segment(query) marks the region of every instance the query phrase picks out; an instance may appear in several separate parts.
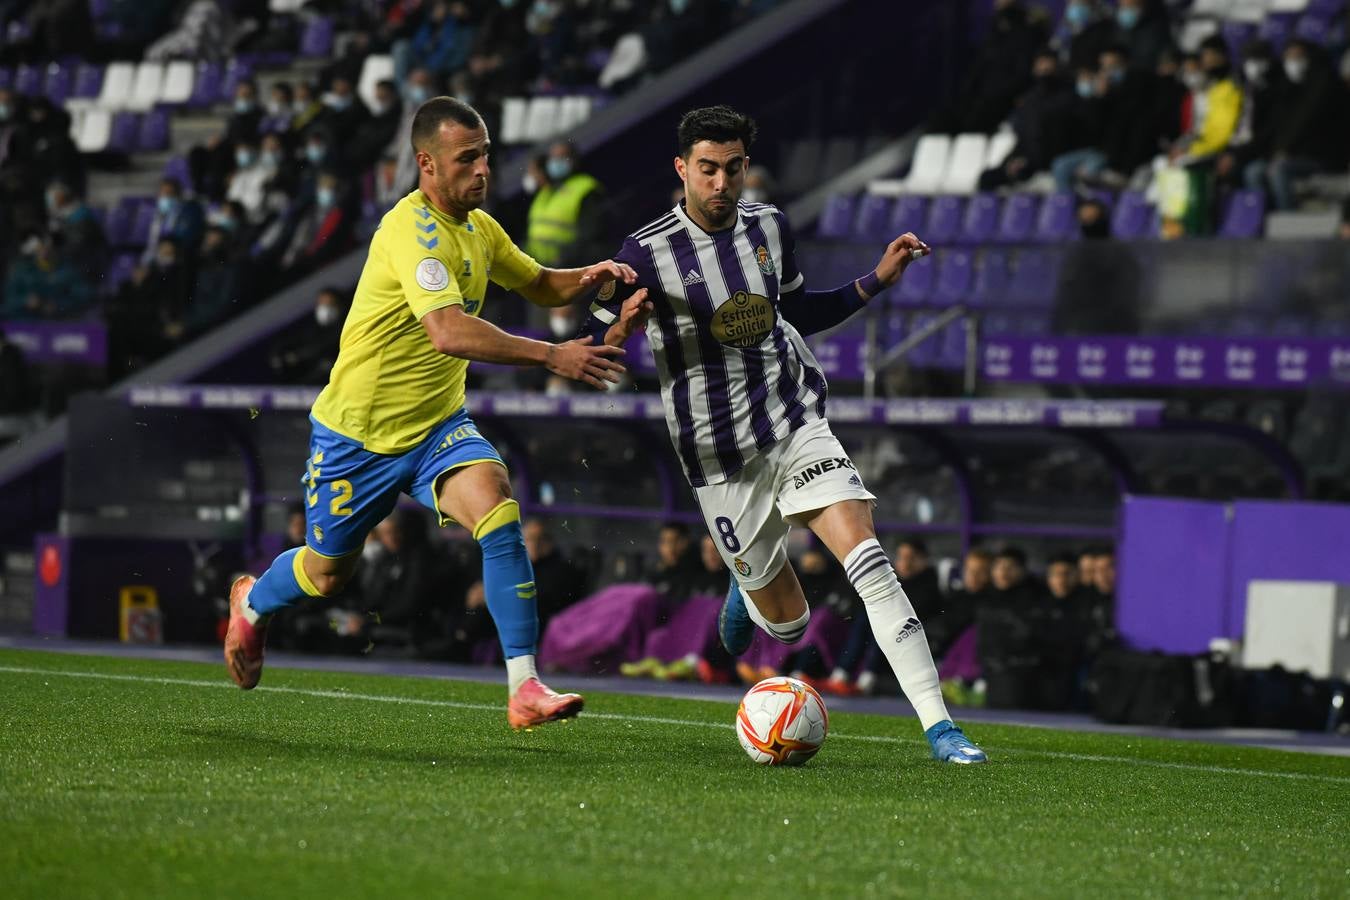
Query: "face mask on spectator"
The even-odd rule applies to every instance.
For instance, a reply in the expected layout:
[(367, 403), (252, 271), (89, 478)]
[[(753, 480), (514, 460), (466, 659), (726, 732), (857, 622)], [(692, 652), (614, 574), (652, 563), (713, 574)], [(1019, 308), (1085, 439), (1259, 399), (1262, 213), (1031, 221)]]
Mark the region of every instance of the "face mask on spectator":
[(252, 151), (245, 149), (238, 149), (235, 155), (236, 163), (238, 168), (248, 168), (253, 164), (255, 156)]
[(237, 114), (246, 114), (252, 111), (254, 106), (253, 101), (247, 98), (237, 98), (234, 103), (234, 109)]
[(1089, 99), (1093, 97), (1095, 92), (1093, 81), (1090, 79), (1079, 79), (1076, 84), (1076, 91), (1079, 97), (1083, 99)]
[(160, 196), (157, 200), (157, 209), (160, 214), (164, 215), (168, 215), (172, 213), (176, 210), (178, 203), (176, 198), (169, 196)]
[(320, 144), (308, 144), (306, 147), (306, 158), (312, 163), (321, 163), (326, 156), (327, 150), (326, 145)]
[(28, 256), (37, 256), (40, 252), (42, 248), (42, 238), (36, 235), (32, 235), (23, 242), (20, 249), (22, 254)]
[(270, 116), (280, 116), (289, 112), (290, 110), (284, 102), (274, 99), (267, 104), (267, 111)]
[(1301, 83), (1304, 79), (1307, 73), (1308, 67), (1308, 63), (1306, 59), (1293, 58), (1287, 58), (1284, 62), (1284, 67), (1285, 73), (1289, 80), (1296, 84)]
[(11, 109), (9, 104), (0, 104), (0, 122), (7, 121), (11, 115)]
[(763, 203), (768, 202), (767, 194), (761, 189), (757, 188), (745, 188), (742, 192), (742, 199), (749, 203)]
[(1243, 70), (1245, 78), (1249, 83), (1256, 84), (1264, 84), (1269, 67), (1269, 61), (1262, 59), (1249, 59), (1244, 62)]
[(318, 325), (322, 327), (326, 327), (337, 323), (340, 315), (339, 309), (335, 306), (328, 304), (316, 306), (315, 311), (315, 319)]
[(45, 202), (46, 208), (49, 214), (53, 215), (57, 213), (59, 209), (59, 201), (56, 193), (48, 191), (45, 195)]
[(316, 201), (321, 208), (331, 208), (335, 200), (335, 195), (333, 189), (328, 187), (321, 187), (316, 190)]
[(340, 95), (333, 93), (325, 94), (323, 101), (326, 106), (336, 111), (343, 111), (351, 106), (351, 97)]
[(176, 255), (172, 253), (157, 253), (155, 261), (157, 266), (162, 269), (166, 269), (175, 265), (176, 261)]
[(1119, 85), (1125, 80), (1126, 72), (1124, 69), (1109, 69), (1106, 74), (1109, 81), (1112, 85)]
[(1136, 8), (1121, 8), (1117, 10), (1117, 21), (1120, 27), (1127, 30), (1134, 28), (1139, 22), (1141, 14), (1140, 10)]
[(237, 222), (233, 217), (223, 214), (219, 214), (212, 217), (210, 224), (214, 226), (218, 227), (227, 232), (233, 232), (237, 227)]
[(269, 150), (262, 153), (260, 159), (263, 167), (269, 169), (275, 169), (279, 167), (281, 163), (281, 154), (276, 151)]
[(430, 99), (430, 90), (427, 86), (420, 84), (413, 84), (408, 87), (407, 94), (408, 102), (413, 105), (418, 106)]
[(570, 160), (564, 158), (550, 157), (546, 162), (546, 170), (550, 179), (555, 182), (560, 182), (566, 179), (572, 172), (572, 164)]
[(1080, 28), (1088, 23), (1090, 16), (1090, 10), (1088, 6), (1079, 4), (1072, 4), (1065, 9), (1065, 18), (1069, 25), (1074, 28)]
[(669, 7), (672, 13), (676, 15), (681, 15), (688, 9), (690, 0), (669, 0)]
[(1204, 73), (1191, 71), (1183, 73), (1182, 77), (1182, 81), (1186, 88), (1192, 92), (1197, 92), (1203, 89), (1206, 83), (1206, 77)]

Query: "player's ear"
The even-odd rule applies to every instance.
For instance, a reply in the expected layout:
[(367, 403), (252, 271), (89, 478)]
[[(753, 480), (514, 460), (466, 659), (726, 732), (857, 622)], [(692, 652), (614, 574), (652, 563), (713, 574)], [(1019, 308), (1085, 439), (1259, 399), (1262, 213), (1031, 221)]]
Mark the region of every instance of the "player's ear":
[(677, 155), (674, 159), (674, 168), (682, 182), (686, 180), (687, 168), (684, 159)]

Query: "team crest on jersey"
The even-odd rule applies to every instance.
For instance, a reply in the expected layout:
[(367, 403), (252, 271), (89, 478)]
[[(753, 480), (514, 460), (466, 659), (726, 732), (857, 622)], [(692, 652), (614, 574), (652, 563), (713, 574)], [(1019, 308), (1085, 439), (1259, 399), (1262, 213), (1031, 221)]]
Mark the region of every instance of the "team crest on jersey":
[(614, 281), (608, 281), (601, 286), (597, 295), (597, 300), (601, 302), (605, 302), (611, 299), (615, 295), (617, 288), (617, 283)]
[(756, 261), (761, 272), (766, 275), (771, 275), (775, 274), (775, 265), (773, 260), (765, 246), (761, 245), (756, 248)]
[(713, 314), (710, 325), (711, 332), (719, 342), (733, 347), (746, 348), (755, 346), (771, 333), (776, 323), (776, 312), (772, 303), (765, 296), (738, 291), (726, 302), (720, 305)]
[(753, 568), (741, 558), (737, 557), (734, 561), (734, 565), (738, 573), (743, 577), (747, 577), (751, 575)]
[(422, 288), (428, 291), (441, 291), (448, 287), (450, 280), (448, 269), (440, 259), (432, 257), (423, 258), (418, 264), (415, 273), (415, 280)]
[(324, 539), (324, 533), (322, 529), (319, 525), (315, 524), (313, 527), (313, 533), (316, 543), (322, 543)]

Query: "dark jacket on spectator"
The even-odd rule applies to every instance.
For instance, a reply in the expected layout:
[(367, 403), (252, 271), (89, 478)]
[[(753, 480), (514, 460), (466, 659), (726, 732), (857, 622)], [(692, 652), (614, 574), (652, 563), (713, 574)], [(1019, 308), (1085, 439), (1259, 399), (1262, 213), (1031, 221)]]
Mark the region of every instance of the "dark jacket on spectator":
[(1346, 106), (1343, 86), (1322, 53), (1310, 56), (1307, 74), (1299, 84), (1290, 83), (1283, 95), (1273, 137), (1273, 151), (1293, 157), (1309, 158), (1328, 166), (1340, 166), (1346, 161), (1346, 148), (1344, 144)]

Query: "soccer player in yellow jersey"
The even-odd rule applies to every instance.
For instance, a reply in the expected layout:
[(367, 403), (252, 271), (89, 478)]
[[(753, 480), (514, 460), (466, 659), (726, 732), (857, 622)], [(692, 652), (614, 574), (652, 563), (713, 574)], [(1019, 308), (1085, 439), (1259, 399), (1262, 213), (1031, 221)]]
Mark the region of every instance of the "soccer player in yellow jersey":
[[(372, 240), (329, 381), (313, 406), (311, 446), (305, 477), (307, 545), (283, 553), (258, 580), (246, 575), (232, 584), (225, 657), (231, 678), (248, 690), (260, 679), (267, 624), (272, 614), (307, 596), (331, 596), (354, 574), (367, 532), (392, 511), (401, 492), (435, 510), (441, 523), (456, 522), (469, 529), (483, 550), (483, 588), (506, 655), (509, 685), (508, 721), (515, 729), (573, 716), (583, 708), (580, 695), (555, 693), (539, 682), (534, 663), (538, 633), (534, 577), (521, 534), (519, 510), (501, 457), (479, 433), (464, 407), (465, 372), (470, 361), (545, 367), (552, 373), (602, 388), (622, 374), (621, 350), (584, 339), (556, 345), (511, 335), (480, 318), (488, 279), (542, 307), (564, 306), (590, 287), (617, 280), (630, 283), (637, 277), (629, 266), (607, 260), (583, 269), (547, 269), (515, 247), (496, 220), (480, 209), (487, 195), (490, 141), (482, 119), (472, 107), (448, 96), (424, 102), (413, 118), (411, 138), (420, 172), (418, 187), (384, 216)], [(645, 316), (641, 290), (622, 312), (629, 319)]]

